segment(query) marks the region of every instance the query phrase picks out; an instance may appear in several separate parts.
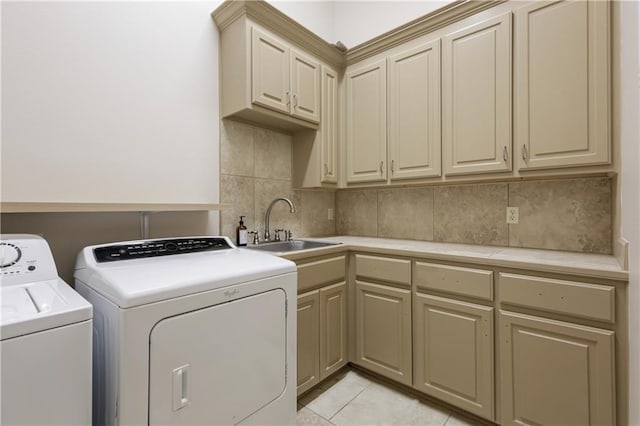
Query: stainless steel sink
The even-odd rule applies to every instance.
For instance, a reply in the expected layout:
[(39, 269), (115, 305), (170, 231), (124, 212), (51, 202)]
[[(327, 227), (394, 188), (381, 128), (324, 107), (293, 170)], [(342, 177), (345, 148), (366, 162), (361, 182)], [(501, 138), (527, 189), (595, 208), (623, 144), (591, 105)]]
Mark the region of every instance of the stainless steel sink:
[(313, 241), (299, 240), (293, 240), (291, 241), (272, 242), (249, 246), (246, 248), (257, 250), (272, 252), (285, 252), (298, 251), (308, 249), (312, 249), (342, 244), (338, 242), (337, 243)]

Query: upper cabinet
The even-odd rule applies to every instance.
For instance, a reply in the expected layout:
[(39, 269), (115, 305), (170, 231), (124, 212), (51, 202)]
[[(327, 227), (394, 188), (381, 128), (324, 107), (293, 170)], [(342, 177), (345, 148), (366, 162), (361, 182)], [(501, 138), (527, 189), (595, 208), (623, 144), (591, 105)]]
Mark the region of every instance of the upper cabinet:
[(252, 60), (251, 76), (252, 102), (274, 110), (290, 114), (290, 95), (290, 48), (275, 38), (256, 28), (252, 28), (251, 56)]
[(347, 72), (345, 77), (346, 83), (346, 114), (345, 118), (347, 158), (347, 182), (369, 182), (386, 181), (387, 177), (386, 160), (387, 152), (387, 111), (386, 62), (383, 58), (373, 63)]
[(321, 83), (322, 93), (321, 97), (322, 101), (321, 145), (321, 183), (337, 184), (337, 175), (338, 126), (338, 73), (325, 65), (322, 70)]
[(442, 87), (443, 161), (445, 175), (511, 171), (511, 152), (511, 11), (446, 35), (443, 39)]
[[(259, 112), (256, 107), (264, 107), (291, 117), (315, 123), (320, 122), (320, 63), (315, 60), (291, 47), (285, 42), (255, 26), (250, 26), (251, 36), (251, 44), (250, 48), (251, 56), (250, 78), (244, 92), (251, 91), (251, 105), (245, 105)], [(242, 70), (228, 71), (232, 74), (228, 75), (223, 71), (223, 116), (228, 113), (226, 96), (235, 96), (224, 91), (224, 85), (228, 79), (238, 79)], [(236, 97), (243, 93), (236, 93)]]
[(290, 90), (292, 101), (290, 112), (292, 116), (310, 121), (316, 123), (320, 121), (320, 74), (321, 76), (320, 64), (309, 57), (295, 50), (291, 50), (291, 71)]
[(306, 131), (294, 133), (292, 146), (294, 166), (293, 173), (293, 182), (295, 187), (300, 188), (335, 187), (337, 183), (338, 121), (338, 72), (327, 66), (322, 66), (321, 73), (321, 119), (319, 131)]
[(221, 30), (221, 115), (283, 129), (293, 134), (293, 181), (296, 188), (335, 188), (382, 185), (428, 184), (564, 176), (588, 173), (608, 174), (619, 170), (612, 157), (611, 76), (610, 67), (611, 5), (609, 0), (510, 1), (456, 2), (343, 53), (263, 1), (236, 0), (223, 3), (213, 14)]
[(607, 164), (611, 161), (610, 137), (609, 20), (609, 3), (605, 1), (559, 1), (555, 2), (537, 2), (515, 10), (515, 71), (516, 75), (515, 96), (515, 130), (518, 164), (519, 170)]
[(318, 130), (321, 114), (321, 72), (323, 64), (339, 68), (343, 63), (343, 55), (339, 50), (280, 12), (265, 1), (251, 1), (238, 0), (222, 3), (212, 14), (220, 30), (220, 92), (221, 117), (234, 118), (290, 132), (296, 132), (307, 129)]
[(345, 118), (347, 157), (347, 183), (391, 181), (406, 179), (437, 177), (441, 175), (440, 39), (435, 39), (399, 52), (391, 56), (381, 58), (367, 65), (348, 70), (346, 74), (346, 103), (347, 113)]
[(440, 40), (437, 39), (399, 53), (388, 59), (389, 70), (388, 81), (388, 127), (389, 135), (388, 139), (390, 170), (390, 180), (441, 176), (441, 117), (440, 94)]

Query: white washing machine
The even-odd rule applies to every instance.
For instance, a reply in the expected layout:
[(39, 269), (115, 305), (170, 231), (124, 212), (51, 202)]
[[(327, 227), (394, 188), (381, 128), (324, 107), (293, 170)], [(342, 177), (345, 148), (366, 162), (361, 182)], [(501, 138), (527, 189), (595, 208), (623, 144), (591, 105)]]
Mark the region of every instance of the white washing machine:
[(91, 390), (92, 306), (59, 277), (48, 243), (40, 237), (33, 235), (0, 235), (0, 279), (1, 311), (0, 334), (1, 392), (0, 425), (91, 425)]
[(94, 305), (94, 425), (203, 425), (232, 424), (279, 425), (296, 424), (296, 301), (297, 271), (293, 262), (255, 251), (237, 248), (225, 237), (191, 237), (126, 242), (87, 247), (79, 255), (75, 271), (76, 289)]

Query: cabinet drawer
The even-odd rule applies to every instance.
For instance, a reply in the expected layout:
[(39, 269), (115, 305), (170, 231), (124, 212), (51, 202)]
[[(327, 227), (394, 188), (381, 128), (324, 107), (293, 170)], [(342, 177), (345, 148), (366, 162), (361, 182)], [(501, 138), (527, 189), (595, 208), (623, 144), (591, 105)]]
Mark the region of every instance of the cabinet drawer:
[(360, 277), (364, 277), (411, 286), (411, 260), (382, 257), (357, 254), (355, 257), (356, 268), (356, 275)]
[(613, 323), (615, 319), (615, 295), (613, 287), (608, 286), (512, 274), (499, 273), (499, 293), (501, 302), (548, 311)]
[(443, 265), (420, 262), (416, 262), (415, 267), (414, 276), (416, 283), (419, 288), (469, 296), (487, 300), (493, 300), (493, 272), (484, 270)]
[(298, 291), (299, 293), (322, 285), (344, 280), (345, 274), (345, 254), (339, 256), (310, 262), (298, 265)]

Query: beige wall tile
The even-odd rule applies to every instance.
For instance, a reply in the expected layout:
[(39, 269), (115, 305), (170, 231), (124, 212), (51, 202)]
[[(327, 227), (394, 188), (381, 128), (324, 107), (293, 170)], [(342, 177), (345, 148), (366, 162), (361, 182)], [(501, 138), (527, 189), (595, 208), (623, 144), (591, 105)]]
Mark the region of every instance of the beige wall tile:
[(611, 254), (611, 184), (609, 178), (590, 178), (566, 180), (521, 182), (509, 184), (509, 205), (515, 207), (519, 207), (519, 224), (509, 225), (510, 246), (564, 250)]
[(433, 188), (400, 188), (396, 189), (382, 189), (378, 191), (378, 237), (423, 240), (431, 241), (434, 237), (433, 222), (433, 199), (434, 193)]
[(249, 230), (255, 229), (256, 224), (254, 214), (255, 210), (254, 205), (254, 178), (226, 175), (221, 175), (221, 203), (228, 204), (231, 206), (221, 211), (221, 224), (220, 228), (221, 234), (230, 237), (235, 243), (235, 231), (238, 224), (240, 215), (246, 216), (245, 220), (245, 224)]
[(436, 187), (434, 194), (434, 231), (435, 241), (504, 246), (508, 245), (508, 228), (506, 222), (506, 210), (508, 198), (508, 184), (479, 184), (477, 185), (451, 186)]
[[(335, 194), (330, 191), (309, 191), (305, 198), (308, 207), (305, 211), (302, 192), (292, 190), (292, 141), (290, 135), (226, 119), (222, 121), (221, 164), (221, 202), (232, 205), (221, 213), (220, 223), (221, 233), (230, 237), (235, 241), (235, 230), (241, 214), (247, 216), (245, 223), (250, 230), (260, 230), (261, 239), (264, 231), (264, 216), (269, 203), (275, 198), (283, 196), (291, 199), (296, 204), (297, 214), (291, 214), (284, 203), (279, 203), (274, 207), (271, 217), (271, 233), (276, 228), (291, 229), (294, 236), (328, 236), (335, 235), (335, 221), (328, 221), (326, 210), (330, 207), (335, 208)], [(306, 226), (302, 227), (304, 215)]]
[(324, 236), (331, 236), (335, 235), (336, 226), (335, 225), (335, 220), (328, 220), (328, 209), (334, 209), (334, 218), (335, 216), (335, 193), (327, 191), (301, 191), (302, 199), (302, 231), (301, 236), (313, 236), (317, 237)]
[(285, 197), (290, 199), (294, 204), (296, 208), (296, 213), (291, 213), (288, 205), (284, 202), (280, 201), (273, 206), (270, 217), (270, 230), (273, 239), (273, 230), (277, 228), (287, 229), (292, 231), (294, 237), (300, 236), (302, 229), (301, 196), (299, 191), (294, 191), (291, 187), (291, 182), (277, 180), (261, 179), (255, 178), (255, 211), (256, 227), (260, 232), (260, 237), (262, 241), (264, 229), (264, 220), (266, 211), (271, 201), (279, 197)]
[(377, 236), (377, 190), (373, 189), (367, 189), (363, 190), (356, 190), (338, 191), (336, 195), (336, 230), (338, 235), (371, 236)]
[(255, 177), (270, 179), (292, 180), (292, 153), (291, 136), (267, 129), (259, 128), (255, 128), (254, 136), (255, 144)]
[(225, 174), (241, 176), (254, 176), (254, 127), (246, 124), (226, 119), (221, 121), (221, 162), (220, 166), (221, 170), (221, 174)]

